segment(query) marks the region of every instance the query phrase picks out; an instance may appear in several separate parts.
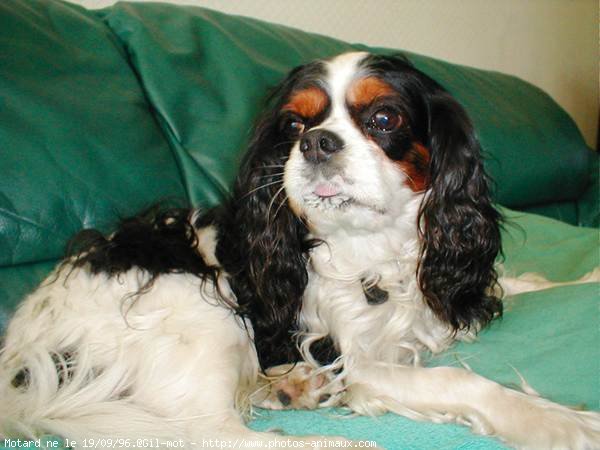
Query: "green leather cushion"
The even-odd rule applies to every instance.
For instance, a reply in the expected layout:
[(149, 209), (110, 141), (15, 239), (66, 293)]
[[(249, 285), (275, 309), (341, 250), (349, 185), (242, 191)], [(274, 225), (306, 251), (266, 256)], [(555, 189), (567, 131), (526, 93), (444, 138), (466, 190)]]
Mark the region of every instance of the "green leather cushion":
[(129, 56), (109, 29), (91, 13), (60, 2), (3, 0), (0, 7), (0, 266), (20, 265), (60, 257), (68, 239), (82, 227), (97, 227), (107, 230), (114, 225), (115, 216), (134, 214), (142, 207), (163, 197), (185, 197), (186, 191), (168, 142), (161, 132), (137, 75), (128, 63)]

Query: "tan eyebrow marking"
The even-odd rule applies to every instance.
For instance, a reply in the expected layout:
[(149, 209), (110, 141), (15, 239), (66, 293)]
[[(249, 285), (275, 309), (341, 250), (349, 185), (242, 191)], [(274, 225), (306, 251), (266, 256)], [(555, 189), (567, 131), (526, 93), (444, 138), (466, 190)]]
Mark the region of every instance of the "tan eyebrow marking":
[(392, 95), (394, 92), (393, 88), (387, 83), (379, 78), (374, 76), (368, 76), (355, 81), (350, 88), (348, 94), (348, 101), (352, 107), (358, 107), (368, 105), (378, 98), (381, 97)]
[(328, 103), (328, 96), (323, 90), (315, 86), (311, 86), (293, 93), (289, 101), (282, 108), (283, 111), (289, 111), (304, 118), (312, 118), (323, 112)]

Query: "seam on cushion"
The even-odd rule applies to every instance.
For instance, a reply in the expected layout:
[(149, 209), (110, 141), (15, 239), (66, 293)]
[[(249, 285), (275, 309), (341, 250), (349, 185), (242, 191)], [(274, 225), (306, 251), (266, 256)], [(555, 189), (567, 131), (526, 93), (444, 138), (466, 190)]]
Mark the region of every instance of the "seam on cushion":
[(15, 212), (10, 211), (3, 207), (0, 207), (0, 215), (4, 216), (9, 217), (14, 220), (28, 225), (44, 231), (50, 232), (52, 234), (61, 236), (60, 231), (54, 228), (48, 227), (35, 221), (35, 220), (21, 215)]
[[(24, 266), (31, 266), (41, 264), (46, 264), (51, 262), (55, 262), (57, 264), (65, 259), (65, 255), (58, 257), (50, 257), (32, 261), (28, 261), (20, 262), (8, 265), (0, 265), (0, 269), (10, 269), (19, 267)], [(52, 269), (47, 273), (50, 273)], [(0, 305), (2, 303), (0, 300)]]
[(149, 108), (149, 111), (152, 116), (155, 123), (161, 134), (166, 141), (169, 147), (172, 156), (175, 161), (180, 178), (184, 187), (186, 198), (186, 202), (190, 205), (190, 187), (184, 171), (182, 162), (172, 141), (177, 142), (181, 147), (181, 143), (175, 138), (175, 134), (162, 115), (152, 100), (141, 75), (132, 60), (132, 54), (129, 48), (116, 34), (105, 22), (105, 24), (120, 43), (125, 53), (125, 59), (128, 66), (129, 66), (137, 81), (143, 96)]
[[(62, 239), (64, 236), (59, 230), (54, 228), (45, 226), (37, 222), (33, 219), (23, 216), (15, 212), (10, 211), (6, 208), (0, 207), (0, 216), (2, 216), (11, 219), (18, 226), (20, 231), (22, 226), (29, 226), (46, 232), (52, 235), (57, 236)], [(34, 260), (30, 259), (17, 262), (5, 262), (0, 264), (0, 268), (11, 267), (15, 267), (21, 265), (34, 264), (40, 261), (46, 261), (56, 259), (56, 257), (50, 257), (39, 260)], [(11, 260), (14, 256), (15, 247), (12, 247), (9, 251), (11, 255)], [(19, 230), (19, 236), (16, 246), (20, 240), (21, 233)]]
[[(562, 222), (562, 223), (574, 226), (580, 226), (579, 221), (577, 204), (577, 200), (568, 200), (566, 201), (559, 201), (539, 203), (530, 204), (523, 206), (511, 206), (500, 203), (503, 206), (518, 212), (522, 212), (530, 214), (534, 214)], [(572, 206), (575, 214), (574, 221), (569, 220), (565, 215), (564, 211), (560, 208)], [(546, 212), (540, 212), (536, 210), (538, 208), (546, 208)], [(550, 207), (555, 209), (553, 211), (549, 211)]]
[(103, 24), (104, 28), (109, 32), (113, 39), (118, 45), (114, 45), (123, 55), (125, 62), (132, 72), (139, 86), (145, 101), (149, 108), (150, 115), (152, 116), (153, 120), (170, 149), (171, 155), (174, 160), (181, 180), (183, 184), (187, 203), (190, 204), (190, 189), (182, 168), (182, 164), (170, 139), (166, 134), (159, 120), (160, 114), (155, 105), (152, 101), (140, 74), (132, 61), (132, 55), (129, 49), (104, 19), (95, 15), (98, 21)]
[(511, 205), (500, 203), (509, 208), (516, 209), (544, 207), (558, 206), (567, 205), (575, 205), (579, 199), (569, 199), (567, 200), (557, 200), (542, 202), (530, 203), (518, 205)]
[[(132, 59), (133, 53), (128, 45), (122, 40), (105, 19), (106, 18), (94, 16), (100, 21), (118, 43), (121, 50), (123, 51), (125, 60), (135, 77), (141, 90), (145, 100), (149, 106), (150, 112), (162, 135), (168, 143), (172, 155), (176, 163), (180, 178), (185, 189), (186, 201), (191, 206), (192, 190), (188, 178), (183, 167), (183, 163), (173, 143), (174, 142), (178, 145), (180, 149), (190, 155), (188, 150), (177, 137), (176, 132), (163, 115), (152, 100), (152, 97), (147, 89), (142, 76)], [(208, 181), (218, 192), (223, 193), (223, 189), (220, 183), (218, 183), (210, 172), (200, 165), (196, 165)], [(111, 9), (111, 7), (104, 9), (104, 11)]]

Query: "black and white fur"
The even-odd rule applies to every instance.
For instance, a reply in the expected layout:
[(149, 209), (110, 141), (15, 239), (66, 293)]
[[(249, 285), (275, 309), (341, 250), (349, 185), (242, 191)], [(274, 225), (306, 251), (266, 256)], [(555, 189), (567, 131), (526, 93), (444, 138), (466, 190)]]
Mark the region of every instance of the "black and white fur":
[[(212, 439), (237, 442), (238, 448), (263, 448), (269, 442), (292, 439), (317, 448), (320, 437), (294, 437), (250, 431), (242, 420), (249, 403), (275, 408), (344, 404), (362, 415), (391, 411), (416, 419), (467, 424), (477, 433), (494, 435), (518, 448), (600, 449), (600, 414), (569, 409), (529, 393), (504, 388), (463, 368), (421, 368), (421, 351), (441, 352), (458, 339), (467, 339), (502, 311), (494, 264), (500, 249), (499, 216), (492, 206), (474, 132), (464, 111), (441, 86), (400, 58), (351, 53), (296, 68), (281, 85), (256, 130), (230, 198), (222, 207), (205, 213), (182, 210), (152, 211), (124, 222), (110, 238), (88, 231), (76, 238), (74, 251), (20, 306), (9, 325), (0, 357), (0, 431), (7, 436), (35, 437), (42, 433), (53, 433), (81, 443), (90, 438), (130, 439), (142, 448), (144, 439), (183, 440), (190, 448)], [(505, 280), (512, 293), (547, 286), (544, 280)], [(355, 83), (367, 77), (376, 81), (358, 91)], [(308, 88), (305, 98), (293, 96)]]

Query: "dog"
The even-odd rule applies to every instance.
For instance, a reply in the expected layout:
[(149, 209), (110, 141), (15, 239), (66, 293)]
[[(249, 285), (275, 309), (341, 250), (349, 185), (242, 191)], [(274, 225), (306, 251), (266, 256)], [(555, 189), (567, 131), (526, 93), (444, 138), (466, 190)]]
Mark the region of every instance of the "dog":
[(569, 449), (600, 449), (600, 413), (574, 410), (545, 400), (528, 389), (514, 391), (463, 368), (421, 366), (422, 351), (441, 352), (457, 340), (468, 340), (502, 312), (502, 287), (512, 293), (550, 286), (542, 279), (498, 279), (496, 260), (501, 249), (499, 212), (494, 208), (475, 133), (466, 112), (445, 89), (402, 57), (356, 52), (310, 63), (294, 69), (275, 91), (268, 109), (259, 121), (230, 196), (222, 206), (204, 212), (181, 209), (153, 209), (126, 221), (109, 237), (88, 229), (75, 238), (70, 254), (18, 308), (8, 327), (0, 359), (1, 427), (4, 435), (34, 438), (45, 432), (65, 437), (73, 448), (94, 442), (142, 448), (150, 442), (165, 446), (174, 439), (193, 449), (215, 439), (234, 448), (263, 448), (270, 443), (322, 448), (326, 439), (358, 448), (359, 444), (339, 438), (252, 432), (243, 423), (250, 404), (277, 409), (345, 405), (356, 413), (374, 415), (389, 411), (420, 420), (456, 422), (520, 448)]

